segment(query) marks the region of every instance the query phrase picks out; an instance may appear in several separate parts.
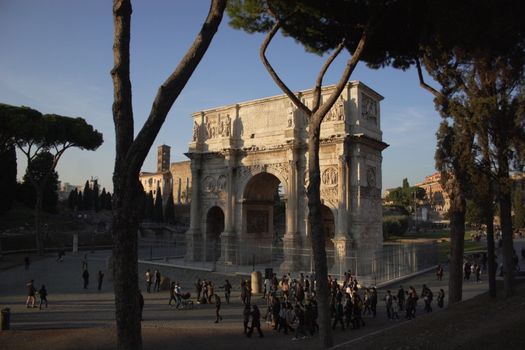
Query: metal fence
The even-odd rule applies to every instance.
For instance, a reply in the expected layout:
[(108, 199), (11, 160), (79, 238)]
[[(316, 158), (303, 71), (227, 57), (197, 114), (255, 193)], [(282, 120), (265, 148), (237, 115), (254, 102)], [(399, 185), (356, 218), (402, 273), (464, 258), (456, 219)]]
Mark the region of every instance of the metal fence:
[[(301, 272), (312, 275), (314, 268), (314, 261), (311, 249), (296, 248), (285, 249), (282, 242), (265, 243), (261, 242), (243, 243), (232, 244), (227, 247), (221, 247), (220, 243), (193, 242), (193, 251), (198, 251), (198, 258), (191, 261), (186, 256), (187, 245), (183, 234), (170, 239), (159, 239), (151, 238), (139, 240), (139, 259), (163, 264), (228, 273), (241, 273), (248, 274), (254, 270), (265, 272), (268, 268), (276, 273), (280, 272), (284, 262), (294, 261), (297, 271), (290, 271), (292, 275)], [(363, 285), (375, 285), (403, 277), (434, 266), (438, 263), (437, 247), (436, 243), (416, 243), (396, 244), (384, 243), (382, 248), (371, 253), (352, 249), (345, 257), (339, 259), (333, 250), (327, 249), (327, 262), (329, 273), (335, 278), (342, 279), (345, 272), (351, 271)]]

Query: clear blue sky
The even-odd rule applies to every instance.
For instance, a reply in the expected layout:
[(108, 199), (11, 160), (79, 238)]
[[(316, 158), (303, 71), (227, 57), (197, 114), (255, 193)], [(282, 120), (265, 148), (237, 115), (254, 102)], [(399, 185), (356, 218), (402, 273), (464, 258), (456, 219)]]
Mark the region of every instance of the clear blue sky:
[[(102, 186), (111, 189), (114, 155), (114, 131), (111, 111), (113, 92), (110, 73), (113, 63), (112, 49), (113, 37), (112, 2), (108, 0), (0, 0), (0, 102), (31, 107), (43, 112), (82, 117), (104, 134), (104, 144), (95, 152), (71, 150), (65, 153), (57, 169), (61, 181), (80, 185), (92, 176), (97, 176)], [(209, 108), (274, 95), (281, 94), (257, 58), (262, 35), (252, 35), (230, 28), (226, 16), (207, 53), (172, 109), (143, 167), (144, 171), (154, 171), (156, 147), (162, 143), (172, 146), (172, 161), (184, 160), (192, 132), (190, 113)], [(430, 95), (418, 86), (417, 73), (413, 70), (404, 72), (391, 69), (371, 70), (360, 63), (350, 80), (360, 80), (385, 97), (381, 105), (383, 140), (391, 145), (383, 153), (383, 189), (400, 186), (405, 176), (412, 185), (434, 172), (435, 133), (440, 120)], [(174, 68), (198, 32), (207, 13), (209, 2), (204, 0), (138, 0), (133, 3), (131, 46), (131, 60), (135, 130), (139, 130), (147, 115), (158, 87)], [(277, 37), (269, 48), (269, 58), (293, 91), (311, 88), (324, 59), (306, 52), (290, 38)], [(348, 53), (341, 55), (327, 75), (325, 84), (337, 82)], [(24, 175), (25, 161), (19, 156), (19, 179)]]

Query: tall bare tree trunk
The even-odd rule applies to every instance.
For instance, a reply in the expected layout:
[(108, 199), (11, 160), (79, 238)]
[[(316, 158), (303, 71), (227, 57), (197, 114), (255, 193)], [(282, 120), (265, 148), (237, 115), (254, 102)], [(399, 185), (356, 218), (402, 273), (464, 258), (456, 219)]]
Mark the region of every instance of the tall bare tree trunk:
[(492, 201), (486, 205), (491, 206), (486, 209), (491, 212), (484, 215), (486, 219), (485, 223), (486, 227), (487, 239), (488, 276), (489, 288), (489, 295), (494, 298), (497, 296), (496, 281), (496, 276), (497, 266), (495, 258), (495, 252), (494, 229), (493, 221), (494, 219), (494, 215), (492, 207)]
[(117, 164), (115, 167), (113, 205), (113, 238), (116, 243), (113, 246), (113, 264), (117, 333), (117, 349), (142, 349), (141, 324), (138, 294), (138, 262), (137, 235), (143, 207), (143, 190), (138, 180), (138, 176), (129, 176), (126, 172), (125, 164)]
[(35, 224), (35, 232), (36, 246), (38, 255), (43, 256), (45, 251), (44, 250), (44, 244), (42, 236), (41, 227), (41, 216), (43, 205), (43, 190), (42, 186), (33, 186), (35, 190), (36, 196), (35, 210), (34, 214)]
[(500, 194), (499, 204), (500, 202), (500, 216), (503, 246), (503, 257), (504, 279), (504, 294), (506, 298), (510, 297), (514, 295), (514, 277), (513, 248), (513, 238), (511, 212), (511, 197), (510, 190)]
[(208, 15), (194, 41), (173, 72), (159, 88), (147, 120), (135, 138), (130, 75), (130, 39), (132, 6), (130, 0), (113, 0), (113, 14), (115, 31), (113, 48), (114, 58), (114, 66), (111, 72), (114, 88), (113, 118), (115, 126), (116, 142), (116, 154), (113, 180), (114, 186), (113, 205), (113, 237), (114, 241), (113, 254), (114, 281), (117, 333), (117, 348), (121, 350), (142, 350), (141, 324), (139, 302), (138, 277), (137, 234), (144, 201), (144, 192), (139, 180), (139, 172), (145, 159), (173, 104), (186, 84), (207, 50), (220, 24), (226, 4), (226, 0), (212, 0)]
[(504, 283), (504, 294), (506, 298), (514, 295), (514, 281), (513, 244), (511, 195), (509, 172), (509, 159), (507, 151), (510, 147), (507, 143), (507, 137), (500, 137), (496, 143), (497, 148), (498, 172), (499, 192), (500, 218), (503, 246), (502, 245), (503, 255)]
[(328, 284), (327, 276), (328, 274), (326, 253), (325, 246), (326, 237), (322, 223), (321, 211), (320, 188), (320, 171), (319, 160), (320, 138), (320, 125), (312, 125), (315, 123), (310, 123), (310, 131), (308, 137), (309, 142), (308, 157), (308, 166), (309, 182), (307, 190), (308, 206), (308, 219), (310, 226), (310, 239), (313, 252), (316, 276), (316, 295), (318, 304), (319, 316), (320, 338), (322, 345), (326, 348), (333, 346), (333, 340), (332, 329), (330, 323)]
[(465, 230), (465, 218), (466, 206), (465, 199), (460, 190), (457, 181), (454, 180), (455, 183), (452, 195), (450, 195), (450, 206), (449, 210), (450, 226), (450, 250), (449, 283), (449, 304), (460, 302), (462, 299), (463, 267), (464, 238)]

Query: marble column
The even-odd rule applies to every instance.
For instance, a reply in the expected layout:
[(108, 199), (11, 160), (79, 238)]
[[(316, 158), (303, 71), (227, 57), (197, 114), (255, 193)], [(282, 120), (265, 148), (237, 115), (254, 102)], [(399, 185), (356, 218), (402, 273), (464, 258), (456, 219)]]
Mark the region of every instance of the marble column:
[(339, 273), (342, 273), (351, 270), (355, 270), (355, 263), (350, 259), (353, 242), (348, 233), (348, 217), (347, 192), (349, 188), (348, 181), (348, 167), (347, 158), (344, 154), (339, 156), (338, 163), (338, 212), (335, 236), (333, 240), (335, 249), (335, 262), (334, 266)]
[(225, 225), (224, 230), (221, 234), (221, 256), (219, 260), (221, 263), (230, 264), (236, 263), (235, 259), (236, 255), (236, 235), (234, 227), (235, 217), (235, 204), (236, 200), (235, 187), (233, 183), (236, 174), (235, 161), (233, 155), (226, 155), (225, 159), (227, 166), (227, 176), (225, 206)]
[(347, 228), (348, 215), (347, 208), (346, 200), (347, 182), (347, 167), (346, 156), (342, 155), (339, 157), (338, 172), (339, 176), (338, 177), (338, 206), (337, 225), (335, 235), (337, 237), (344, 237), (348, 235)]
[(191, 154), (191, 166), (192, 178), (191, 197), (190, 220), (190, 229), (185, 233), (186, 243), (186, 254), (185, 259), (191, 261), (197, 261), (202, 258), (202, 251), (204, 246), (202, 241), (201, 222), (200, 197), (201, 173), (201, 162), (200, 155)]
[(289, 159), (288, 176), (288, 191), (286, 207), (286, 233), (283, 238), (284, 260), (280, 267), (281, 272), (292, 272), (300, 270), (301, 266), (301, 238), (297, 231), (297, 204), (298, 200), (297, 177), (297, 158), (294, 151), (292, 152)]

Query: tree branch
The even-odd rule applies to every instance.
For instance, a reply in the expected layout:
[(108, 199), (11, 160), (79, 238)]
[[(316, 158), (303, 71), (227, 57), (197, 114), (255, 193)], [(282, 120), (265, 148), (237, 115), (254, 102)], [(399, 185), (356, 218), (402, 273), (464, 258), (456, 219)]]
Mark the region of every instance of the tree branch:
[(343, 49), (346, 43), (346, 39), (343, 39), (341, 43), (337, 47), (324, 64), (319, 73), (315, 85), (313, 94), (313, 98), (312, 113), (314, 113), (319, 109), (321, 98), (322, 81), (328, 69), (331, 64)]
[(348, 60), (344, 71), (334, 90), (325, 103), (322, 104), (313, 116), (312, 124), (319, 127), (324, 117), (336, 102), (342, 92), (359, 61), (365, 48), (367, 42), (368, 32), (371, 25), (371, 20), (364, 29), (361, 35), (361, 37), (352, 57)]
[(265, 67), (270, 75), (274, 81), (278, 86), (292, 101), (296, 106), (308, 116), (312, 116), (312, 111), (304, 104), (301, 101), (288, 87), (280, 78), (271, 65), (266, 57), (266, 51), (271, 41), (280, 28), (281, 26), (281, 21), (274, 16), (276, 20), (276, 22), (272, 28), (268, 33), (261, 45), (259, 54), (262, 61)]
[(437, 98), (443, 97), (444, 96), (440, 92), (429, 85), (424, 81), (421, 65), (418, 57), (417, 56), (415, 60), (416, 62), (416, 67), (417, 69), (420, 86), (421, 87), (429, 92)]
[(176, 68), (163, 84), (159, 87), (148, 118), (131, 146), (127, 156), (127, 160), (131, 166), (133, 172), (139, 172), (145, 158), (166, 118), (169, 111), (183, 89), (206, 52), (221, 22), (226, 5), (227, 0), (212, 0), (207, 17), (193, 43), (179, 63)]

